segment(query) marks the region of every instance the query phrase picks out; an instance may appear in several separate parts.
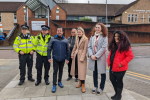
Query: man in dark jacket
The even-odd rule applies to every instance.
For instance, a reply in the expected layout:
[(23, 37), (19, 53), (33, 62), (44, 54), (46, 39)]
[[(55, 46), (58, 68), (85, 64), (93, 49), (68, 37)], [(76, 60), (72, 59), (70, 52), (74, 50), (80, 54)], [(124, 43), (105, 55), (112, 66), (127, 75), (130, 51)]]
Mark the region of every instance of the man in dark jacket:
[[(76, 37), (77, 31), (74, 27), (71, 32), (71, 36), (69, 38), (68, 36), (68, 41), (70, 49), (70, 56), (73, 49), (76, 39)], [(69, 81), (72, 77), (70, 74), (72, 62), (71, 56), (68, 64), (68, 76), (67, 81)], [(76, 77), (75, 81), (78, 82), (78, 75), (75, 75), (75, 79)]]
[(67, 58), (66, 63), (69, 63), (70, 55), (70, 53), (68, 41), (63, 35), (63, 28), (59, 26), (57, 29), (57, 35), (53, 36), (55, 37), (50, 40), (47, 52), (47, 55), (49, 63), (51, 63), (52, 59), (51, 61), (51, 52), (52, 50), (53, 60), (53, 84), (52, 93), (55, 93), (56, 92), (57, 74), (59, 68), (58, 84), (62, 89), (64, 87), (61, 81), (63, 72), (64, 62), (65, 64), (65, 58), (66, 60)]

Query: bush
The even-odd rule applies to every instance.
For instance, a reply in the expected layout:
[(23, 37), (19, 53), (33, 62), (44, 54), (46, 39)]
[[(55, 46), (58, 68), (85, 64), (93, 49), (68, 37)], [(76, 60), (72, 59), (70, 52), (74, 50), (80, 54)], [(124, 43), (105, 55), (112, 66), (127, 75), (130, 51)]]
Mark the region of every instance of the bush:
[(79, 20), (81, 21), (88, 21), (92, 22), (92, 19), (87, 17), (84, 17)]

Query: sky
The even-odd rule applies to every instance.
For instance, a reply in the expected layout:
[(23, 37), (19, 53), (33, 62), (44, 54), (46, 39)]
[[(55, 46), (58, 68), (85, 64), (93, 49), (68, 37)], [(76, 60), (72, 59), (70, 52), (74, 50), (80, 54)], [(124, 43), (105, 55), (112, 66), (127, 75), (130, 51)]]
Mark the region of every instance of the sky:
[[(106, 0), (67, 0), (69, 4), (70, 3), (88, 3), (88, 1), (91, 3), (106, 3)], [(110, 4), (128, 4), (136, 0), (107, 0), (107, 3)], [(27, 0), (0, 0), (1, 1), (11, 1), (14, 2), (12, 1), (23, 2)]]

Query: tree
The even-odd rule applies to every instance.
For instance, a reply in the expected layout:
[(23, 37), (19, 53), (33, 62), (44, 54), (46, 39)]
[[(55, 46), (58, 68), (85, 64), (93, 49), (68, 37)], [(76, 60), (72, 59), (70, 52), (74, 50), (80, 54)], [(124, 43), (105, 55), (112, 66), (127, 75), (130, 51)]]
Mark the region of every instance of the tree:
[(58, 3), (68, 3), (68, 0), (54, 0)]
[(92, 19), (88, 17), (84, 17), (79, 20), (81, 21), (88, 21), (92, 22)]

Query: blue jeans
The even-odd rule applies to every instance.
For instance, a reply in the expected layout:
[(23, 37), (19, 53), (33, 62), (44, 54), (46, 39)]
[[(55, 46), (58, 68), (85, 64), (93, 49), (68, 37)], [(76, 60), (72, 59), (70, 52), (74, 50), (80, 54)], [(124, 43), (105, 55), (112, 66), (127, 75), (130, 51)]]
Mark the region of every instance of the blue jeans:
[[(98, 89), (98, 76), (97, 63), (97, 59), (95, 62), (95, 70), (93, 72), (93, 77), (94, 87), (97, 87)], [(105, 83), (106, 79), (106, 74), (104, 73), (105, 74), (101, 74), (101, 78), (100, 89), (103, 90), (104, 90)]]

